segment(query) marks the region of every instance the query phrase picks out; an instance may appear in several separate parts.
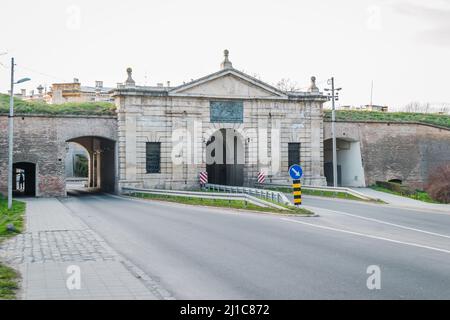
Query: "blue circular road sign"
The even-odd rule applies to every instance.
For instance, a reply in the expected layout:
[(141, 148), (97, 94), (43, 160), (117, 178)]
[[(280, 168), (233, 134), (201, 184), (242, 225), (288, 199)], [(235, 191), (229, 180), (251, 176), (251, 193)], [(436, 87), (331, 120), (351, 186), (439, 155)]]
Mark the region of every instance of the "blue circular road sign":
[(289, 173), (291, 178), (295, 180), (297, 180), (301, 178), (303, 174), (303, 171), (300, 165), (296, 164), (294, 165), (292, 165), (289, 169)]

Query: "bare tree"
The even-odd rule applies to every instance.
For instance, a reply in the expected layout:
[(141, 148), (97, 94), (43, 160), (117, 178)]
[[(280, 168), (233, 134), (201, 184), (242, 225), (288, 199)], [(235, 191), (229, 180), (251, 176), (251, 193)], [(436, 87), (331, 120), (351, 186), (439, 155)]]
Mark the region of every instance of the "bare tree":
[(281, 90), (282, 91), (300, 91), (301, 88), (298, 86), (297, 82), (295, 82), (287, 78), (283, 78), (275, 85), (277, 89)]
[(440, 107), (439, 106), (438, 112), (444, 114), (449, 114), (450, 112), (450, 105), (448, 104), (443, 103)]
[(415, 101), (409, 103), (402, 108), (399, 109), (399, 111), (409, 112), (414, 113), (431, 113), (450, 114), (450, 103), (432, 104), (428, 102), (423, 103)]
[(427, 102), (428, 103), (423, 103), (415, 101), (407, 104), (403, 109), (403, 111), (407, 112), (418, 113), (429, 113), (431, 110), (431, 104)]

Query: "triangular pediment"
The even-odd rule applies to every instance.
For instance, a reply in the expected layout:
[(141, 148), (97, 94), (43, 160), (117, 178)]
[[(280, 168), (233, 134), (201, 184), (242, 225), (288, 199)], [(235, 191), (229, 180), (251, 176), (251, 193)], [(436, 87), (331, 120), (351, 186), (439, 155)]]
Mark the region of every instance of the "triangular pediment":
[(278, 98), (287, 96), (284, 93), (273, 87), (259, 80), (249, 76), (239, 71), (232, 69), (227, 69), (191, 82), (176, 88), (169, 93), (172, 95), (184, 95), (191, 96), (214, 97), (250, 98)]

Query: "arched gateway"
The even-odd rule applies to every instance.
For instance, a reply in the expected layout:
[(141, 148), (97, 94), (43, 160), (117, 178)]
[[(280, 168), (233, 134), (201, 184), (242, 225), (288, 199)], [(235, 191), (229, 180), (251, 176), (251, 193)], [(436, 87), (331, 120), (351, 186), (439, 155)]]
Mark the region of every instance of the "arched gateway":
[(13, 192), (14, 196), (23, 196), (34, 197), (36, 194), (36, 164), (31, 162), (17, 162), (13, 164)]
[[(16, 195), (21, 195), (42, 197), (59, 196), (66, 196), (66, 158), (69, 142), (75, 142), (82, 145), (89, 151), (91, 168), (91, 186), (103, 191), (114, 192), (116, 188), (118, 167), (117, 160), (117, 120), (115, 116), (87, 116), (18, 114), (14, 119), (15, 134), (14, 139), (14, 155), (13, 153), (15, 179), (13, 185)], [(0, 115), (0, 193), (7, 194), (7, 166), (8, 162), (7, 153), (7, 124), (8, 118)], [(21, 172), (23, 177), (23, 187), (20, 181)]]
[[(115, 180), (116, 176), (115, 173), (116, 169), (115, 141), (107, 138), (94, 136), (84, 136), (71, 139), (65, 142), (70, 142), (75, 143), (81, 146), (86, 150), (88, 155), (87, 170), (87, 181), (85, 187), (91, 190), (96, 190), (106, 192), (115, 192)], [(66, 162), (66, 167), (68, 164), (73, 165), (73, 162)]]

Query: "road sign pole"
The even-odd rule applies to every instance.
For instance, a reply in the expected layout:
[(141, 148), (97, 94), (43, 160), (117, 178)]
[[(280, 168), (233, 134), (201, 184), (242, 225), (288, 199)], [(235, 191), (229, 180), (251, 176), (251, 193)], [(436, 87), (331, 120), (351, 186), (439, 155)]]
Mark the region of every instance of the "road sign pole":
[(289, 174), (290, 176), (293, 180), (293, 188), (294, 204), (299, 207), (302, 203), (301, 192), (301, 182), (300, 180), (303, 175), (303, 170), (301, 166), (297, 164), (293, 164), (289, 169)]
[(302, 200), (301, 193), (302, 195), (301, 188), (301, 181), (299, 180), (293, 180), (293, 186), (292, 184), (293, 189), (294, 203), (296, 206), (300, 206), (302, 204)]

